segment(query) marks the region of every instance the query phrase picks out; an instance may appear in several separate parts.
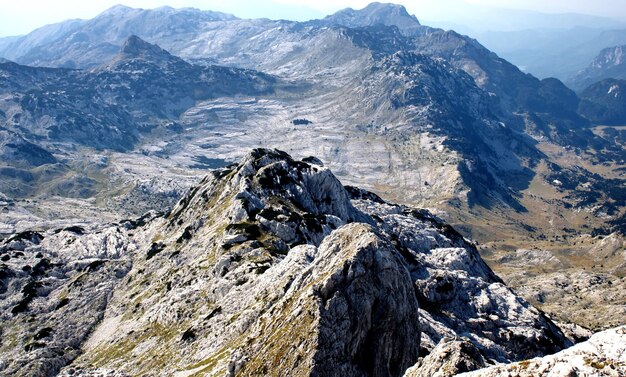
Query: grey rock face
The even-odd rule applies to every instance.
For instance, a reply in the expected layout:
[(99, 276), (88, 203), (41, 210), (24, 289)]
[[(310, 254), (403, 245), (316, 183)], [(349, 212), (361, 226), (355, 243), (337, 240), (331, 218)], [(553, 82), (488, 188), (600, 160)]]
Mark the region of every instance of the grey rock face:
[(368, 208), (367, 213), (374, 214), (385, 222), (382, 226), (405, 257), (415, 283), (421, 313), (422, 347), (430, 351), (446, 336), (463, 336), (472, 340), (481, 351), (485, 359), (503, 362), (512, 359), (521, 359), (554, 352), (569, 344), (555, 325), (527, 303), (510, 291), (482, 260), (475, 248), (455, 231), (426, 212), (413, 210), (409, 208), (380, 206), (375, 208)]
[(485, 361), (480, 352), (473, 343), (467, 340), (458, 340), (450, 338), (444, 338), (439, 343), (431, 352), (428, 356), (420, 360), (418, 364), (411, 368), (405, 373), (404, 377), (434, 377), (451, 376), (485, 367)]
[(332, 274), (318, 289), (323, 307), (319, 333), (319, 350), (314, 357), (315, 363), (311, 373), (323, 375), (339, 374), (344, 375), (399, 376), (417, 360), (420, 336), (418, 304), (410, 276), (404, 265), (403, 259), (393, 246), (375, 234), (372, 228), (358, 224), (349, 224), (328, 237), (320, 247), (320, 261), (326, 262), (333, 253), (343, 260), (353, 252), (353, 256)]
[(493, 376), (514, 375), (522, 377), (528, 377), (540, 375), (555, 376), (595, 376), (618, 377), (626, 374), (626, 327), (622, 326), (595, 334), (588, 340), (556, 354), (548, 356), (505, 365), (500, 365), (460, 375), (465, 377), (476, 376), (488, 377)]
[(626, 79), (626, 45), (621, 45), (603, 49), (593, 60), (587, 67), (579, 72), (567, 82), (575, 89), (581, 91), (595, 83), (608, 79)]
[(0, 243), (2, 259), (0, 266), (0, 300), (2, 341), (0, 345), (0, 374), (19, 376), (40, 375), (53, 376), (62, 367), (73, 361), (80, 352), (80, 347), (101, 319), (112, 291), (117, 283), (132, 267), (127, 256), (133, 246), (126, 233), (118, 228), (98, 229), (84, 229), (78, 226), (40, 234), (36, 232), (27, 232), (15, 235)]
[[(17, 360), (1, 367), (17, 376), (32, 373), (53, 374), (66, 364), (61, 375), (90, 375), (94, 373), (172, 375), (212, 374), (245, 375), (296, 375), (401, 376), (411, 365), (416, 373), (427, 373), (430, 364), (418, 363), (420, 354), (435, 359), (448, 349), (442, 339), (458, 336), (464, 341), (449, 348), (458, 357), (453, 366), (459, 370), (481, 366), (482, 360), (513, 361), (557, 351), (570, 344), (550, 321), (504, 286), (481, 260), (474, 246), (429, 212), (386, 203), (375, 195), (356, 188), (345, 189), (326, 167), (295, 160), (281, 151), (258, 149), (248, 154), (238, 165), (212, 172), (165, 216), (145, 218), (106, 229), (72, 229), (40, 235), (30, 232), (3, 242), (3, 305), (5, 309), (3, 332), (12, 343), (2, 345), (2, 360)], [(26, 273), (17, 252), (50, 254), (51, 267), (35, 277)], [(32, 343), (41, 327), (52, 327), (47, 343)], [(69, 301), (65, 306), (58, 303), (66, 293)], [(69, 350), (61, 355), (53, 353), (60, 348)]]
[[(243, 375), (251, 375), (263, 372), (272, 375), (292, 375), (399, 376), (417, 360), (419, 348), (419, 312), (410, 277), (403, 264), (402, 258), (392, 246), (378, 236), (370, 226), (359, 224), (352, 224), (342, 227), (324, 240), (317, 250), (312, 262), (293, 283), (284, 299), (285, 304), (295, 300), (292, 311), (285, 319), (278, 309), (285, 310), (279, 305), (268, 313), (269, 325), (252, 340), (254, 346), (240, 350), (250, 358), (239, 372)], [(286, 352), (279, 361), (274, 358), (282, 352)], [(269, 335), (274, 334), (283, 334), (279, 339)]]

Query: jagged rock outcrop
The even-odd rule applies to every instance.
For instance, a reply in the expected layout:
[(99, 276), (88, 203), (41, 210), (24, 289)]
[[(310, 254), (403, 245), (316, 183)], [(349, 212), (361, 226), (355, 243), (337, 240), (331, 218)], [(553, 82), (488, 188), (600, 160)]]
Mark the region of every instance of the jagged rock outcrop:
[(459, 375), (466, 377), (491, 377), (512, 375), (522, 377), (547, 376), (596, 376), (617, 377), (626, 375), (626, 327), (622, 326), (595, 334), (587, 341), (578, 344), (559, 353), (541, 358), (537, 358), (516, 363), (497, 366)]
[[(212, 172), (166, 215), (125, 223), (103, 230), (73, 229), (21, 236), (3, 243), (3, 299), (3, 338), (12, 340), (2, 345), (2, 373), (52, 375), (67, 363), (62, 375), (87, 375), (108, 370), (117, 375), (290, 375), (402, 376), (408, 368), (422, 376), (447, 351), (456, 355), (450, 370), (468, 370), (494, 361), (509, 362), (556, 352), (570, 344), (554, 324), (507, 288), (482, 261), (475, 247), (450, 227), (426, 211), (390, 204), (369, 192), (352, 187), (345, 188), (317, 159), (298, 161), (281, 151), (257, 149), (248, 154), (239, 164)], [(48, 255), (50, 266), (41, 277), (30, 277), (21, 261)], [(31, 343), (41, 327), (51, 329), (46, 342)], [(83, 309), (65, 312), (59, 302), (65, 297)], [(30, 282), (43, 284), (28, 290)], [(462, 337), (459, 344), (448, 339)]]
[(27, 232), (17, 234), (3, 241), (0, 245), (0, 348), (0, 374), (8, 376), (54, 376), (61, 368), (74, 360), (80, 352), (80, 347), (101, 319), (110, 295), (116, 284), (131, 268), (129, 253), (133, 250), (134, 244), (123, 229), (115, 227), (103, 229), (85, 229), (78, 226), (43, 233)]
[(444, 338), (439, 343), (426, 357), (420, 360), (418, 364), (411, 368), (405, 373), (404, 377), (431, 377), (452, 376), (463, 372), (475, 370), (485, 367), (486, 363), (476, 346), (466, 339), (461, 340), (450, 338)]

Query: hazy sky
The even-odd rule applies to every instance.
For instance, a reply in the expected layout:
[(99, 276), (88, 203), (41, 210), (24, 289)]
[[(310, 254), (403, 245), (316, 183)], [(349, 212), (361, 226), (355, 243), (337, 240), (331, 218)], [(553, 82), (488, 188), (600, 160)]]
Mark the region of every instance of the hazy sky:
[[(206, 10), (216, 10), (234, 14), (240, 17), (250, 18), (255, 17), (281, 18), (301, 20), (317, 18), (347, 7), (361, 8), (368, 4), (370, 0), (258, 0), (254, 1), (234, 0), (80, 0), (0, 0), (0, 36), (25, 34), (38, 27), (72, 18), (91, 18), (113, 5), (121, 3), (133, 7), (152, 8), (164, 5), (175, 7), (194, 7)], [(461, 23), (463, 14), (483, 6), (521, 9), (556, 13), (571, 12), (606, 16), (626, 20), (626, 0), (397, 0), (393, 2), (402, 4), (419, 19), (438, 20)], [(473, 8), (466, 8), (470, 3)]]

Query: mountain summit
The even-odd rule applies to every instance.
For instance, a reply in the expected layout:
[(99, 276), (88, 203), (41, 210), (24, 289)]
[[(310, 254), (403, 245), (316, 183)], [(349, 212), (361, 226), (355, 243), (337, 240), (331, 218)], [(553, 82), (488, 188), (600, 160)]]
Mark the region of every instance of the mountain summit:
[(189, 71), (192, 65), (178, 57), (172, 55), (167, 51), (163, 49), (159, 46), (148, 42), (135, 35), (131, 35), (125, 40), (120, 49), (118, 54), (108, 63), (99, 68), (114, 67), (130, 63), (133, 64), (147, 64), (156, 65), (171, 72), (177, 70), (182, 70)]
[(127, 58), (144, 58), (152, 60), (172, 59), (172, 55), (158, 46), (147, 42), (135, 35), (131, 35), (124, 43), (120, 51), (120, 56)]
[(410, 35), (419, 30), (421, 25), (415, 16), (409, 14), (404, 6), (396, 4), (374, 2), (362, 9), (358, 10), (347, 8), (327, 17), (322, 20), (322, 22), (354, 28), (355, 27), (362, 27), (380, 25), (390, 26), (393, 25), (397, 27), (405, 34)]

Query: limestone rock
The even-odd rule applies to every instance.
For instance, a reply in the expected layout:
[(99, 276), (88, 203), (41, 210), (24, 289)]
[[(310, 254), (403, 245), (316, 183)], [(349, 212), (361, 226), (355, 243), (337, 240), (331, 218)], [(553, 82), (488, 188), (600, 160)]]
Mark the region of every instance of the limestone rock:
[(540, 376), (606, 376), (616, 377), (626, 375), (626, 327), (623, 326), (594, 334), (588, 341), (576, 345), (559, 353), (541, 358), (537, 358), (506, 365), (500, 365), (460, 375), (466, 377), (485, 377), (511, 375), (522, 377)]
[(435, 349), (415, 366), (411, 368), (405, 373), (404, 377), (436, 377), (453, 376), (463, 372), (475, 370), (484, 367), (486, 363), (480, 352), (473, 343), (466, 339), (443, 338), (439, 343)]

